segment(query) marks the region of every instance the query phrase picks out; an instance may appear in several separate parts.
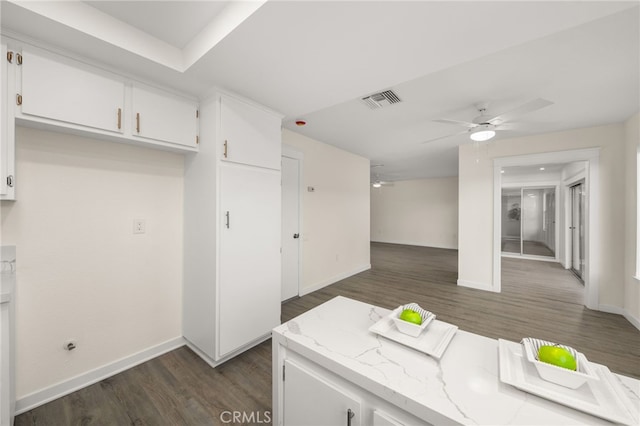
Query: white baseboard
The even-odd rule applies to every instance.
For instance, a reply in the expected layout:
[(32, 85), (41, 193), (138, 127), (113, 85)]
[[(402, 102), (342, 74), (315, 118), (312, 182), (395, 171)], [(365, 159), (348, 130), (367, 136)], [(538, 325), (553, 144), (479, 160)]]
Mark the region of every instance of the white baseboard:
[(364, 271), (371, 269), (371, 264), (367, 264), (349, 271), (344, 272), (327, 279), (304, 288), (299, 290), (299, 296), (303, 296), (308, 294), (344, 279)]
[(623, 316), (635, 327), (640, 331), (640, 319), (637, 318), (625, 309), (617, 306), (602, 304), (598, 305), (598, 310), (609, 313), (618, 314)]
[(258, 345), (271, 338), (272, 334), (270, 332), (262, 336), (234, 351), (226, 355), (217, 361), (210, 357), (191, 342), (185, 338), (185, 345), (189, 348), (204, 361), (213, 368), (215, 368), (238, 355)]
[(491, 284), (475, 282), (466, 280), (462, 280), (458, 279), (457, 281), (457, 285), (463, 287), (471, 288), (476, 289), (487, 291), (496, 292)]
[(97, 368), (69, 379), (27, 395), (16, 400), (15, 414), (18, 415), (51, 401), (71, 393), (119, 373), (170, 351), (185, 345), (185, 341), (183, 337), (178, 337)]

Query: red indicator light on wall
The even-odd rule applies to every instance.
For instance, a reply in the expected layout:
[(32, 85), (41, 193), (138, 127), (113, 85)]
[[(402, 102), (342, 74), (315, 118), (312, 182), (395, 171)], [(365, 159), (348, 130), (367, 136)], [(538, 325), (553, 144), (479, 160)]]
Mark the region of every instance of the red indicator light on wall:
[(296, 125), (302, 127), (300, 126), (304, 126), (306, 125), (306, 121), (301, 120), (297, 120), (295, 123)]

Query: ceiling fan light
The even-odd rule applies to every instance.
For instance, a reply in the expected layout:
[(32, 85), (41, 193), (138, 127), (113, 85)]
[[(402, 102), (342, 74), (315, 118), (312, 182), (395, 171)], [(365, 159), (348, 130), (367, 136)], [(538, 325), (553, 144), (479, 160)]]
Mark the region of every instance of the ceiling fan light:
[(478, 130), (474, 131), (470, 134), (470, 137), (473, 141), (480, 142), (486, 141), (491, 139), (495, 136), (496, 132), (483, 126), (479, 126)]

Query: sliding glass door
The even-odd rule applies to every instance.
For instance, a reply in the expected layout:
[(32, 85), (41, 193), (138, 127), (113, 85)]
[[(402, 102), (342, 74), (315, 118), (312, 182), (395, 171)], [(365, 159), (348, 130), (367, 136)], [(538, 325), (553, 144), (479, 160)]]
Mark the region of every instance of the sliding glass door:
[(503, 188), (502, 193), (502, 253), (513, 255), (555, 258), (556, 232), (555, 226), (556, 210), (556, 201), (555, 187), (519, 187), (517, 188)]

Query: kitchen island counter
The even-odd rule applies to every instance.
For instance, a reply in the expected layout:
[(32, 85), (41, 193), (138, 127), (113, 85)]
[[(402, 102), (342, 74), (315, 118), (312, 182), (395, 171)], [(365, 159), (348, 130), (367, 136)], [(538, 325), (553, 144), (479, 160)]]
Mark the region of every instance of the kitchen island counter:
[[(315, 386), (306, 376), (318, 379), (319, 390), (340, 391), (349, 402), (345, 402), (346, 417), (343, 424), (361, 425), (386, 424), (468, 424), (491, 425), (526, 424), (611, 424), (605, 420), (533, 395), (501, 382), (500, 376), (498, 340), (458, 330), (439, 361), (425, 354), (370, 332), (370, 327), (389, 314), (389, 310), (339, 296), (273, 329), (273, 425), (295, 424), (284, 419), (295, 419), (297, 406), (306, 404), (305, 394), (309, 393), (309, 404), (302, 413), (308, 424), (317, 424), (313, 410), (327, 411), (322, 406), (323, 396), (311, 394)], [(640, 405), (640, 380), (613, 374), (631, 404)], [(291, 364), (294, 373), (290, 379), (286, 364)], [(357, 410), (350, 408), (349, 404), (357, 404)]]

